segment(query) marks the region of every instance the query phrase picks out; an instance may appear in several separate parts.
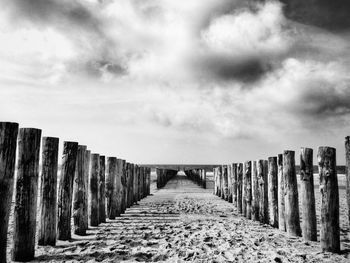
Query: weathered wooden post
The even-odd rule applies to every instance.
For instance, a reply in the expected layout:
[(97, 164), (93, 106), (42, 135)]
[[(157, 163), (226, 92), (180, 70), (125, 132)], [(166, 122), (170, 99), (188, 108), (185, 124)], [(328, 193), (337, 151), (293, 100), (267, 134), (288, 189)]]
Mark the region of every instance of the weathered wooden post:
[(125, 212), (127, 205), (127, 173), (126, 160), (122, 160), (122, 164), (121, 168), (122, 172), (122, 183), (123, 187), (122, 188), (123, 192), (122, 199), (122, 212)]
[(245, 193), (246, 201), (246, 217), (247, 219), (251, 219), (252, 203), (252, 190), (251, 173), (252, 169), (251, 165), (251, 161), (246, 161), (244, 165), (244, 173), (246, 185), (246, 195)]
[(285, 216), (285, 212), (284, 201), (285, 197), (284, 186), (283, 165), (283, 156), (282, 154), (278, 154), (277, 158), (278, 172), (278, 209), (279, 221), (278, 219), (279, 226), (279, 230), (284, 231), (286, 231)]
[(99, 193), (99, 181), (100, 159), (100, 155), (95, 153), (91, 154), (91, 158), (90, 179), (90, 215), (89, 213), (90, 221), (90, 225), (93, 226), (98, 226), (99, 222), (99, 199), (98, 201), (99, 196), (98, 191)]
[(238, 164), (235, 163), (231, 164), (232, 168), (231, 166), (232, 174), (232, 201), (235, 207), (237, 207), (237, 165)]
[(257, 172), (257, 163), (258, 162), (254, 161), (252, 163), (252, 219), (256, 221), (259, 221), (259, 186)]
[(350, 136), (347, 136), (345, 139), (345, 148), (346, 166), (345, 172), (346, 180), (346, 191), (348, 210), (348, 223), (350, 226)]
[(301, 231), (299, 217), (299, 211), (298, 194), (297, 181), (295, 169), (295, 151), (284, 151), (283, 158), (283, 171), (285, 182), (284, 186), (285, 196), (285, 214), (286, 230), (289, 235), (296, 236), (301, 236)]
[(304, 239), (310, 241), (317, 241), (317, 226), (315, 204), (314, 188), (313, 169), (313, 150), (309, 148), (301, 148), (300, 157), (300, 183), (302, 210), (302, 234)]
[(142, 198), (141, 193), (142, 189), (141, 178), (141, 172), (142, 168), (143, 167), (139, 166), (137, 172), (137, 184), (138, 190), (137, 199), (139, 202)]
[(7, 238), (8, 224), (11, 207), (11, 203), (12, 199), (14, 184), (15, 163), (17, 142), (18, 128), (18, 123), (0, 122), (0, 190), (0, 217), (1, 221), (0, 226), (0, 262), (6, 263), (6, 256)]
[(219, 166), (218, 169), (218, 178), (219, 192), (218, 194), (220, 194), (217, 196), (221, 197), (223, 192), (223, 179), (222, 170), (222, 166)]
[(150, 195), (151, 191), (150, 193), (151, 178), (151, 168), (147, 168), (147, 195)]
[(136, 163), (134, 166), (133, 178), (134, 176), (133, 187), (133, 198), (135, 203), (139, 202), (138, 201), (139, 192), (138, 183), (138, 173), (139, 167)]
[(247, 215), (246, 198), (246, 186), (245, 169), (244, 164), (243, 162), (243, 167), (242, 184), (242, 214), (245, 218)]
[(130, 177), (129, 193), (129, 197), (130, 201), (129, 206), (130, 207), (133, 205), (134, 201), (133, 197), (134, 191), (133, 193), (133, 188), (134, 174), (133, 176), (134, 170), (134, 164), (132, 163), (130, 163), (129, 168), (129, 172), (130, 174), (129, 179)]
[(130, 169), (131, 164), (128, 162), (127, 161), (125, 166), (126, 174), (126, 208), (129, 208), (130, 206), (131, 201), (130, 198), (130, 190), (131, 186), (130, 185), (131, 181), (130, 176), (131, 178)]
[(227, 201), (232, 203), (232, 167), (229, 163), (226, 167), (227, 167), (228, 181), (228, 199)]
[(57, 240), (67, 240), (71, 239), (71, 226), (72, 208), (73, 186), (74, 179), (76, 166), (77, 153), (78, 149), (78, 143), (65, 141), (63, 146), (62, 165), (61, 172), (61, 176), (59, 184), (58, 199), (58, 211), (57, 234)]
[(73, 209), (74, 229), (74, 233), (78, 235), (85, 235), (86, 233), (84, 214), (84, 191), (88, 188), (85, 184), (86, 180), (85, 179), (85, 156), (86, 146), (78, 145), (78, 149), (76, 161), (76, 165), (74, 182), (73, 191)]
[(143, 183), (143, 187), (142, 185), (143, 191), (143, 197), (144, 199), (147, 195), (147, 191), (146, 187), (147, 189), (146, 183), (147, 173), (147, 169), (145, 166), (144, 168)]
[(161, 170), (158, 168), (156, 168), (157, 182), (157, 189), (160, 189), (161, 187)]
[(239, 163), (237, 166), (237, 201), (238, 207), (237, 205), (238, 212), (242, 214), (243, 212), (242, 203), (243, 195), (242, 197), (243, 187), (243, 163)]
[(99, 223), (105, 223), (106, 221), (106, 204), (105, 200), (106, 196), (105, 187), (106, 187), (105, 182), (105, 156), (100, 156), (100, 160), (99, 179), (99, 188), (98, 192), (99, 200)]
[(217, 180), (216, 171), (216, 167), (214, 167), (213, 170), (213, 179), (214, 185), (213, 194), (216, 195), (217, 195)]
[[(140, 197), (138, 198), (143, 199), (143, 190), (144, 192), (143, 185), (143, 179), (145, 167), (140, 167), (140, 176), (139, 174), (140, 180)], [(160, 188), (161, 187), (161, 183), (158, 179), (161, 180), (161, 176), (162, 172), (161, 169), (156, 168), (157, 172), (157, 188), (158, 188), (158, 183)]]
[(204, 169), (202, 170), (203, 174), (203, 181), (202, 185), (205, 190), (206, 188), (206, 179), (207, 181), (206, 174), (206, 169)]
[(269, 221), (270, 225), (276, 228), (278, 228), (278, 180), (278, 172), (277, 157), (269, 157), (268, 160), (268, 197), (269, 217)]
[(38, 184), (39, 162), (41, 131), (40, 129), (27, 128), (22, 128), (19, 130), (18, 147), (18, 153), (16, 191), (14, 218), (14, 227), (13, 242), (12, 261), (29, 261), (34, 258), (35, 250), (36, 219), (37, 209), (37, 196)]
[(321, 247), (323, 251), (326, 251), (338, 253), (340, 252), (340, 240), (339, 217), (339, 201), (338, 184), (336, 168), (336, 149), (329, 147), (319, 147), (317, 156), (319, 169), (320, 182), (321, 204), (321, 220), (320, 237)]
[(265, 160), (258, 160), (257, 163), (257, 172), (259, 188), (259, 221), (264, 224), (268, 224), (269, 223), (268, 214), (268, 173), (266, 164)]
[(123, 201), (124, 200), (123, 197), (124, 192), (123, 191), (123, 160), (121, 159), (117, 159), (116, 163), (115, 178), (115, 183), (114, 181), (115, 187), (115, 194), (113, 197), (115, 201), (114, 201), (116, 205), (116, 216), (119, 216), (124, 212), (123, 207), (124, 206)]
[(228, 201), (228, 176), (227, 165), (223, 165), (222, 167), (223, 181), (223, 193), (222, 198), (227, 201)]
[(117, 212), (117, 203), (116, 184), (116, 179), (117, 171), (116, 173), (117, 167), (117, 158), (115, 157), (107, 157), (106, 178), (106, 188), (107, 208), (107, 215), (109, 219), (115, 219)]
[(84, 169), (84, 178), (85, 182), (84, 199), (83, 207), (84, 219), (84, 227), (87, 231), (88, 227), (89, 217), (89, 178), (90, 170), (91, 156), (91, 152), (90, 150), (86, 150), (85, 152)]

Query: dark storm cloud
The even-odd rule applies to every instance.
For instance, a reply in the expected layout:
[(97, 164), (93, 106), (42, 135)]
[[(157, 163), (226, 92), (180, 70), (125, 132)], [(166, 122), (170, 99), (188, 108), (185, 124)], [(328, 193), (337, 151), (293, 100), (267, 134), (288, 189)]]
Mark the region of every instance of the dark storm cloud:
[(350, 11), (350, 0), (279, 0), (285, 4), (285, 12), (287, 17), (293, 20), (310, 25), (312, 25), (332, 30), (343, 30), (350, 29), (350, 21), (349, 17)]

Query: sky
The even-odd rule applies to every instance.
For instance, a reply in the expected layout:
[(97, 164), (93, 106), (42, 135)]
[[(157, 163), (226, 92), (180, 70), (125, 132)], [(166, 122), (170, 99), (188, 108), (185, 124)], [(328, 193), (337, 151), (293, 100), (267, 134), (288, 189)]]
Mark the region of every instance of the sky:
[(143, 164), (156, 163), (205, 164), (237, 162), (267, 158), (287, 150), (295, 150), (298, 164), (300, 147), (313, 147), (315, 160), (318, 146), (336, 147), (338, 164), (344, 164), (344, 137), (350, 134), (350, 20), (346, 18), (350, 11), (350, 3), (345, 0), (288, 0), (276, 1), (220, 0), (188, 0), (184, 1), (158, 0), (0, 0), (0, 120), (20, 122), (20, 127), (34, 127), (43, 129), (43, 136), (59, 137), (61, 141), (77, 141), (94, 152)]

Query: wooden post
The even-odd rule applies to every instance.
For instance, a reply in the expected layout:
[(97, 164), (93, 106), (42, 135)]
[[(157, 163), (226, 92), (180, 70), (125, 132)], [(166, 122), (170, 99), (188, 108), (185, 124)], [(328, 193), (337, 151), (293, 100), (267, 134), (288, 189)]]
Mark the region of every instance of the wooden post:
[(100, 160), (99, 179), (99, 189), (98, 193), (99, 197), (99, 223), (105, 223), (106, 221), (106, 204), (105, 200), (106, 196), (105, 187), (106, 187), (105, 182), (105, 156), (100, 156)]
[(51, 246), (55, 246), (56, 242), (56, 227), (57, 205), (57, 181), (58, 159), (59, 139), (52, 137), (42, 137), (42, 167), (41, 174), (39, 210), (39, 219), (38, 242), (39, 245), (44, 246), (50, 245)]
[(238, 211), (239, 213), (243, 213), (242, 202), (242, 198), (243, 180), (243, 163), (239, 163), (237, 166), (237, 201), (238, 207), (237, 205)]
[(242, 184), (242, 213), (245, 218), (247, 215), (246, 197), (246, 182), (245, 169), (244, 164), (243, 162), (243, 167)]
[(304, 240), (313, 241), (317, 241), (317, 224), (316, 219), (315, 200), (314, 191), (313, 168), (313, 150), (309, 148), (301, 148), (300, 157), (300, 183), (302, 210), (302, 233)]
[(279, 221), (278, 219), (279, 226), (279, 230), (284, 231), (286, 231), (285, 216), (284, 198), (285, 200), (284, 184), (285, 182), (283, 174), (283, 155), (279, 153), (277, 158), (278, 158), (277, 162), (278, 166), (278, 209)]
[(257, 163), (258, 162), (254, 161), (252, 163), (252, 219), (256, 221), (259, 221), (259, 186), (257, 172)]
[(122, 212), (124, 213), (126, 209), (127, 205), (127, 178), (126, 161), (124, 160), (122, 160), (122, 164), (121, 168), (122, 172), (122, 183), (123, 187), (122, 188), (123, 192), (122, 199)]
[(228, 199), (228, 178), (227, 165), (223, 165), (222, 167), (223, 181), (223, 193), (222, 198), (227, 201)]
[(203, 188), (206, 189), (206, 169), (203, 169)]
[(350, 136), (347, 136), (345, 139), (345, 148), (346, 166), (345, 172), (346, 180), (346, 196), (348, 208), (348, 223), (350, 226)]
[(246, 186), (246, 195), (245, 193), (246, 201), (246, 217), (247, 219), (251, 219), (252, 203), (252, 190), (251, 173), (252, 169), (251, 165), (251, 161), (246, 161), (244, 167), (245, 171), (244, 171)]
[(147, 186), (146, 183), (147, 173), (147, 169), (148, 168), (144, 167), (143, 183), (143, 197), (144, 199), (147, 195), (147, 188), (146, 190)]
[(72, 208), (73, 186), (74, 179), (76, 166), (77, 153), (78, 149), (78, 142), (70, 142), (64, 141), (62, 161), (61, 176), (59, 184), (58, 199), (58, 211), (57, 234), (57, 240), (67, 240), (71, 239), (71, 226)]
[(147, 170), (147, 192), (149, 196), (151, 193), (151, 169), (150, 166)]
[(124, 161), (121, 159), (117, 159), (116, 173), (115, 176), (115, 194), (113, 198), (115, 199), (116, 207), (116, 216), (118, 216), (118, 217), (124, 212), (123, 207), (123, 193), (124, 195), (123, 188), (123, 165)]
[(217, 195), (217, 180), (216, 171), (216, 167), (214, 167), (213, 170), (213, 179), (214, 185), (213, 194), (216, 195)]
[(229, 163), (226, 167), (227, 167), (228, 181), (228, 197), (227, 201), (231, 202), (232, 204), (232, 167)]
[(141, 180), (141, 171), (142, 167), (139, 166), (137, 172), (137, 189), (138, 187), (137, 200), (140, 201), (142, 199), (141, 194), (142, 189)]
[(267, 179), (268, 181), (267, 174), (267, 169), (265, 160), (258, 160), (257, 163), (257, 173), (259, 188), (259, 221), (264, 224), (268, 224), (269, 220), (268, 219), (268, 184)]
[(131, 174), (130, 176), (130, 168), (131, 164), (128, 162), (127, 161), (125, 166), (126, 174), (126, 208), (129, 208), (130, 206), (130, 180), (131, 182), (130, 178)]
[(217, 196), (221, 197), (223, 192), (223, 179), (222, 170), (222, 166), (219, 166), (218, 169), (218, 180), (219, 192), (218, 194), (220, 194)]
[(91, 152), (90, 150), (86, 150), (85, 152), (84, 169), (84, 181), (85, 179), (84, 187), (85, 185), (84, 194), (83, 212), (84, 216), (84, 227), (87, 231), (88, 230), (89, 214), (89, 180), (91, 156)]
[(323, 251), (333, 252), (338, 253), (340, 252), (340, 240), (339, 217), (339, 200), (338, 185), (336, 167), (336, 149), (329, 147), (319, 147), (317, 156), (319, 169), (320, 182), (321, 204), (321, 220), (320, 237), (321, 247)]
[(296, 236), (301, 236), (301, 232), (299, 216), (299, 209), (298, 194), (297, 181), (295, 169), (295, 151), (284, 151), (283, 158), (283, 171), (285, 182), (284, 186), (285, 196), (285, 214), (286, 230), (289, 235)]
[(132, 162), (129, 166), (130, 180), (129, 196), (130, 200), (129, 206), (131, 207), (133, 205), (134, 201), (133, 197), (134, 193), (133, 185), (134, 177), (134, 165)]
[(235, 163), (231, 164), (232, 168), (231, 166), (232, 172), (232, 201), (234, 206), (237, 207), (237, 165), (238, 164)]
[(116, 173), (117, 167), (117, 158), (115, 157), (109, 157), (107, 158), (106, 179), (106, 187), (107, 207), (107, 215), (109, 219), (115, 219), (117, 211), (117, 204), (116, 183), (116, 179), (117, 171)]
[(99, 181), (100, 159), (100, 155), (95, 153), (91, 154), (91, 158), (90, 179), (90, 216), (89, 214), (90, 220), (90, 225), (93, 226), (98, 226), (99, 222), (99, 199), (98, 201), (99, 196), (98, 191), (99, 193)]
[(84, 192), (87, 188), (85, 185), (86, 180), (85, 179), (85, 156), (86, 146), (78, 145), (78, 150), (77, 154), (75, 174), (73, 190), (73, 207), (74, 229), (74, 233), (78, 235), (85, 235), (86, 233), (84, 214)]
[(17, 142), (18, 128), (18, 123), (0, 122), (0, 190), (0, 217), (1, 221), (0, 226), (0, 262), (6, 263), (6, 254), (7, 240), (8, 224), (11, 207), (11, 203), (13, 194), (14, 183), (15, 163)]
[(22, 128), (19, 130), (17, 171), (16, 192), (14, 215), (14, 226), (12, 260), (15, 261), (29, 261), (34, 258), (35, 250), (36, 219), (37, 209), (37, 195), (38, 185), (39, 163), (40, 148), (41, 130), (30, 128)]
[(268, 160), (268, 197), (269, 217), (269, 221), (270, 225), (278, 229), (278, 180), (277, 176), (278, 170), (277, 161), (277, 157), (269, 157)]
[(135, 203), (139, 202), (138, 201), (139, 192), (138, 185), (138, 171), (139, 167), (136, 163), (134, 166), (133, 178), (134, 176), (133, 185), (133, 198)]

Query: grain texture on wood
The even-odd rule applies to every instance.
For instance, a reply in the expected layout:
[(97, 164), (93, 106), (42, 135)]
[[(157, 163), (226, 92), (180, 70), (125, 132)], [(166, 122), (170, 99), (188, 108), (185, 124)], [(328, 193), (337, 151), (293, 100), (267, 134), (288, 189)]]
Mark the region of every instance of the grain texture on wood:
[(270, 225), (276, 228), (278, 228), (278, 179), (278, 172), (277, 157), (269, 157), (268, 160), (268, 197), (269, 217), (269, 221)]
[(90, 212), (89, 216), (90, 220), (90, 225), (93, 226), (98, 226), (99, 222), (99, 199), (98, 201), (99, 196), (98, 191), (99, 193), (99, 181), (100, 159), (100, 155), (95, 153), (94, 152), (91, 156), (90, 178), (90, 195), (89, 193), (90, 199)]
[(56, 242), (56, 235), (57, 231), (56, 227), (57, 205), (57, 182), (58, 160), (59, 139), (52, 137), (43, 137), (42, 142), (42, 163), (41, 178), (40, 189), (39, 212), (38, 244), (44, 246), (50, 245), (51, 246), (55, 246)]
[(336, 166), (336, 149), (329, 147), (319, 147), (317, 156), (319, 169), (320, 187), (319, 187), (321, 195), (321, 220), (320, 237), (321, 247), (323, 251), (326, 251), (338, 253), (340, 252), (340, 240), (339, 217), (339, 201), (338, 184)]
[(301, 236), (301, 230), (299, 216), (298, 188), (295, 167), (295, 151), (284, 151), (283, 158), (283, 171), (285, 183), (284, 185), (285, 197), (285, 213), (286, 231), (289, 235), (294, 236)]
[(12, 261), (29, 261), (34, 258), (35, 250), (36, 219), (37, 211), (37, 205), (38, 183), (40, 150), (41, 130), (30, 128), (23, 128), (19, 129), (18, 147), (17, 178), (16, 185), (16, 191), (14, 217), (14, 229), (13, 240)]
[(247, 219), (251, 219), (252, 201), (252, 190), (251, 173), (252, 169), (251, 165), (251, 161), (246, 161), (244, 165), (244, 175), (246, 186), (245, 184), (245, 189), (246, 207), (246, 217)]
[(85, 177), (85, 152), (87, 147), (82, 145), (78, 145), (78, 149), (76, 161), (76, 165), (74, 182), (73, 191), (73, 209), (74, 229), (74, 233), (78, 235), (85, 235), (86, 233), (84, 213), (84, 193), (87, 189)]
[(242, 196), (243, 178), (243, 163), (239, 163), (237, 166), (237, 209), (239, 213), (243, 213), (242, 204)]
[(107, 215), (109, 219), (115, 219), (115, 218), (117, 214), (117, 191), (116, 186), (117, 178), (116, 180), (117, 172), (117, 158), (115, 157), (109, 157), (107, 158), (106, 177), (106, 188), (107, 208)]
[(284, 202), (285, 198), (284, 185), (283, 166), (283, 154), (278, 154), (277, 158), (278, 172), (278, 212), (279, 218), (278, 222), (279, 226), (279, 230), (284, 231), (286, 231), (285, 216), (285, 211)]
[(91, 152), (90, 150), (86, 150), (85, 152), (84, 169), (84, 178), (85, 182), (84, 186), (86, 187), (84, 191), (84, 201), (83, 205), (84, 221), (84, 228), (87, 229), (88, 229), (89, 217), (89, 184), (90, 166)]
[(301, 148), (300, 157), (300, 189), (301, 193), (302, 225), (302, 235), (304, 240), (311, 241), (317, 241), (317, 223), (316, 218), (315, 199), (314, 190), (313, 167), (313, 150), (309, 148)]
[(99, 189), (98, 194), (99, 198), (99, 223), (105, 223), (106, 221), (106, 197), (105, 186), (106, 188), (105, 181), (105, 156), (100, 156), (100, 160), (99, 179)]
[(1, 219), (0, 228), (0, 262), (6, 263), (6, 257), (7, 237), (9, 217), (11, 208), (11, 203), (13, 194), (14, 182), (15, 164), (17, 143), (18, 127), (18, 123), (4, 122), (0, 122), (0, 200), (2, 200), (0, 203), (0, 221)]
[(252, 163), (252, 219), (256, 221), (259, 221), (259, 185), (257, 173), (257, 163), (258, 162), (254, 161)]
[(269, 223), (268, 212), (268, 173), (267, 169), (268, 169), (267, 161), (265, 160), (258, 160), (257, 163), (257, 172), (259, 188), (259, 221), (262, 223), (267, 224)]
[(71, 239), (71, 227), (72, 207), (73, 189), (73, 185), (75, 173), (78, 148), (78, 142), (69, 142), (65, 141), (63, 146), (62, 165), (61, 172), (61, 176), (59, 184), (58, 199), (58, 211), (57, 234), (57, 240), (67, 240)]

